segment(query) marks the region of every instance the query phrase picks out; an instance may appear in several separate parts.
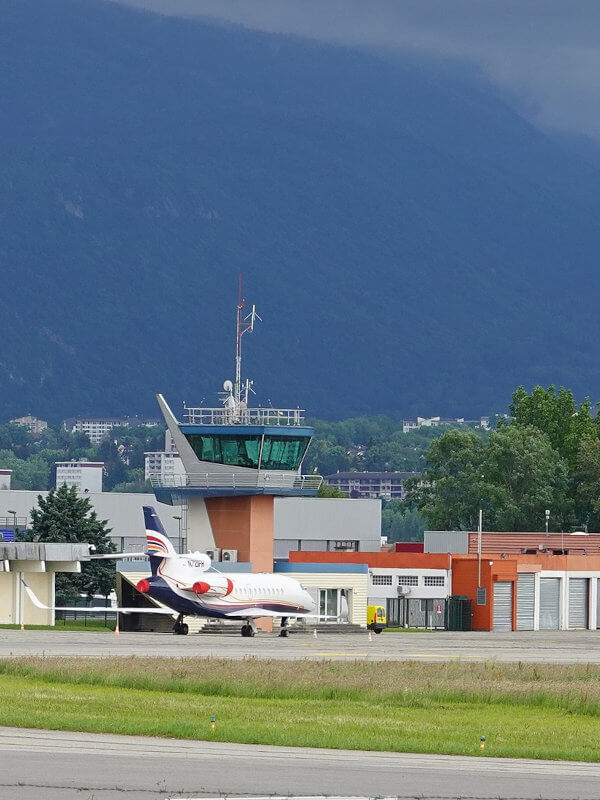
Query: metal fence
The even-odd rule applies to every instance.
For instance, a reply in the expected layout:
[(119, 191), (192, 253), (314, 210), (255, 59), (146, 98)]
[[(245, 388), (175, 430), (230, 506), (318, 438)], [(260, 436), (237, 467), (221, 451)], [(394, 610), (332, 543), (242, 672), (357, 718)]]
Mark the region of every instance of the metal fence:
[(222, 406), (217, 408), (185, 407), (183, 414), (185, 424), (206, 425), (236, 425), (269, 426), (301, 426), (304, 421), (304, 409), (296, 409), (250, 408), (234, 410)]
[(391, 627), (425, 628), (432, 629), (446, 629), (447, 598), (426, 598), (422, 599), (402, 597), (398, 598), (387, 598), (387, 625)]
[(287, 490), (318, 490), (323, 480), (321, 475), (299, 475), (295, 473), (274, 475), (259, 471), (254, 473), (246, 472), (231, 472), (152, 475), (150, 479), (153, 487), (162, 488), (184, 488), (188, 487), (208, 489), (228, 489), (233, 490), (277, 488)]

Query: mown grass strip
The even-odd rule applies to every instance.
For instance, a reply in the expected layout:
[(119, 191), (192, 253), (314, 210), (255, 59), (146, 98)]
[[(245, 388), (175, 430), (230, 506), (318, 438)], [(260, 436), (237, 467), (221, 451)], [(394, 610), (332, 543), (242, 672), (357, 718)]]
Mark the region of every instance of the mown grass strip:
[[(585, 715), (565, 714), (559, 709), (462, 702), (438, 703), (425, 699), (422, 705), (398, 706), (358, 700), (282, 699), (212, 696), (190, 691), (177, 693), (76, 683), (58, 683), (29, 677), (3, 676), (0, 725), (174, 737), (264, 744), (477, 755), (480, 735), (487, 736), (486, 755), (600, 761), (600, 719)], [(210, 715), (217, 717), (216, 733), (210, 733)]]
[[(90, 620), (86, 622), (77, 620), (72, 620), (65, 623), (59, 622), (54, 626), (44, 625), (26, 625), (26, 631), (36, 630), (57, 632), (66, 631), (77, 631), (110, 632), (114, 631), (115, 623), (111, 622), (106, 623)], [(0, 624), (0, 629), (16, 630), (20, 629), (20, 624)]]
[[(125, 659), (17, 658), (0, 662), (1, 685), (0, 724), (5, 725), (285, 745), (479, 755), (479, 736), (487, 736), (486, 755), (600, 761), (600, 668), (583, 666), (465, 664), (294, 662), (259, 660), (129, 658)], [(210, 734), (210, 715), (217, 715), (217, 733)]]
[(556, 708), (568, 713), (600, 716), (600, 668), (593, 665), (478, 664), (464, 663), (429, 664), (417, 662), (330, 662), (296, 661), (291, 669), (289, 663), (275, 660), (247, 659), (243, 661), (208, 658), (116, 658), (96, 659), (35, 657), (0, 660), (0, 675), (23, 675), (52, 681), (180, 693), (193, 692), (209, 696), (279, 699), (366, 701), (406, 707), (465, 702), (482, 704), (519, 705), (535, 708)]

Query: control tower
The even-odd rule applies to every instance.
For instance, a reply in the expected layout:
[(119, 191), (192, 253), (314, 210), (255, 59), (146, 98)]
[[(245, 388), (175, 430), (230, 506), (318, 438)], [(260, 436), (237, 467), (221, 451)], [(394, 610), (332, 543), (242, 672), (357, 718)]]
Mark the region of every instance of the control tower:
[(242, 338), (253, 329), (258, 317), (255, 307), (246, 315), (240, 286), (236, 317), (236, 343), (235, 380), (225, 380), (217, 408), (184, 406), (182, 421), (176, 418), (162, 395), (157, 396), (160, 408), (186, 473), (153, 478), (153, 489), (159, 502), (181, 505), (186, 509), (187, 544), (189, 549), (202, 551), (220, 549), (234, 553), (237, 560), (251, 563), (254, 571), (273, 571), (273, 502), (275, 496), (315, 496), (322, 482), (321, 475), (301, 475), (301, 465), (315, 430), (305, 425), (302, 409), (251, 408), (249, 400), (253, 392), (251, 380), (242, 381)]

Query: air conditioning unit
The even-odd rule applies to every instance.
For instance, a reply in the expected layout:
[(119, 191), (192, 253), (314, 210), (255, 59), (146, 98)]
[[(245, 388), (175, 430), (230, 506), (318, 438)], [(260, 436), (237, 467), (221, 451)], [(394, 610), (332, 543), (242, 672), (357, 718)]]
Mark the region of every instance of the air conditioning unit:
[(206, 553), (213, 562), (221, 562), (221, 555), (222, 551), (221, 548), (214, 548), (206, 550)]
[(235, 549), (223, 549), (221, 559), (222, 562), (237, 562), (238, 558), (238, 551)]
[(397, 593), (399, 597), (404, 597), (410, 594), (411, 590), (411, 588), (407, 586), (398, 585), (397, 589)]

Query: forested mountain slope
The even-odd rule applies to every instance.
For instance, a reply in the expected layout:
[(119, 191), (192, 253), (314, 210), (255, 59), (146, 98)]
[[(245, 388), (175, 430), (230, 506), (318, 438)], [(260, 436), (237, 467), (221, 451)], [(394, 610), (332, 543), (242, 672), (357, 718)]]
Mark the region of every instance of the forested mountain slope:
[(336, 418), (362, 413), (475, 415), (505, 408), (515, 384), (561, 382), (578, 391), (600, 388), (596, 348), (599, 246), (598, 169), (551, 140), (507, 107), (495, 90), (447, 64), (385, 59), (350, 50), (196, 21), (163, 18), (92, 0), (2, 0), (0, 34), (0, 265), (3, 282), (0, 303), (2, 418), (28, 411), (56, 418), (77, 413), (146, 413), (155, 411), (153, 392), (163, 391), (176, 409), (181, 401), (213, 404), (222, 378), (231, 377), (237, 273), (244, 272), (247, 298), (256, 303), (265, 322), (246, 344), (246, 371), (256, 380), (258, 402), (307, 407), (314, 416)]

